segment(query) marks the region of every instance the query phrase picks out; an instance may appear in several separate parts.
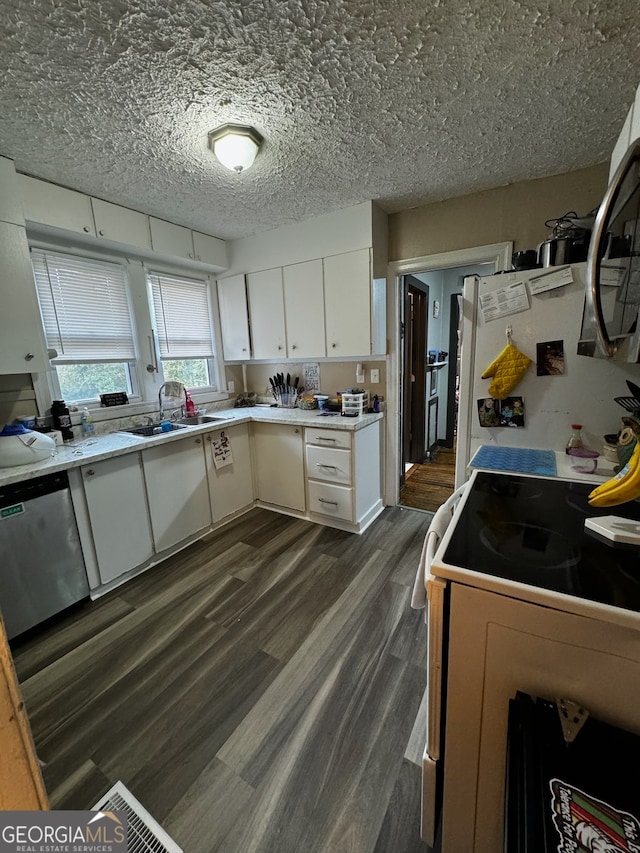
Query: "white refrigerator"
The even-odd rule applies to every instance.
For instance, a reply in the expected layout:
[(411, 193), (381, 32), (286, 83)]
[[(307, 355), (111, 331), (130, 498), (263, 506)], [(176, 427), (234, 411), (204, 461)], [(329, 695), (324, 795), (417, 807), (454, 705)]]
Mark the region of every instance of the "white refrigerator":
[[(468, 463), (481, 445), (489, 445), (563, 451), (571, 433), (571, 424), (581, 423), (585, 444), (601, 452), (605, 434), (617, 433), (622, 426), (621, 418), (629, 413), (613, 399), (631, 396), (626, 379), (640, 385), (640, 365), (578, 355), (578, 343), (582, 338), (586, 263), (572, 265), (506, 273), (484, 277), (470, 276), (464, 282), (456, 453), (456, 486), (460, 486), (468, 477)], [(523, 403), (524, 417), (502, 422), (510, 425), (481, 426), (478, 404), (489, 397), (490, 379), (481, 379), (482, 374), (507, 345), (508, 333), (515, 348), (530, 358), (532, 362), (509, 396)], [(485, 424), (492, 420), (483, 416)]]

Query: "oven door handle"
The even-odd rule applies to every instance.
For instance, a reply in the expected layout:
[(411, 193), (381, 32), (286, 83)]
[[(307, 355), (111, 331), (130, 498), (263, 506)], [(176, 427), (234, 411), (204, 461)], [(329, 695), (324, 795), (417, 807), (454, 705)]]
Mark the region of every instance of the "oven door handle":
[(442, 673), (444, 646), (443, 636), (444, 628), (444, 600), (447, 583), (441, 579), (432, 577), (427, 581), (428, 613), (428, 672), (427, 733), (426, 747), (427, 753), (432, 760), (437, 761), (440, 757), (441, 727), (442, 699)]

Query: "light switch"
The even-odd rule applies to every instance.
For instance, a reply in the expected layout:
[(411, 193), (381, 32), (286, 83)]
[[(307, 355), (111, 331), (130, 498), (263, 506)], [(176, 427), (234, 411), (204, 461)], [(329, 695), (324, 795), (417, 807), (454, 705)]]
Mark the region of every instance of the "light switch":
[(235, 382), (233, 381), (228, 381), (227, 385), (228, 387), (228, 392), (230, 393), (234, 393), (235, 391)]
[(379, 383), (380, 379), (379, 374), (379, 370), (377, 369), (371, 369), (370, 372), (370, 382), (373, 384)]

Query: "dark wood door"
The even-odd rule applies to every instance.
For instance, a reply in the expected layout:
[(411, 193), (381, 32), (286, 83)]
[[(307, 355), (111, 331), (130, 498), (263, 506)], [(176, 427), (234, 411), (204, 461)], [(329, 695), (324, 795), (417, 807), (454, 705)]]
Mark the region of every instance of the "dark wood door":
[(403, 291), (404, 310), (403, 331), (403, 403), (402, 407), (403, 429), (403, 445), (401, 483), (404, 479), (404, 466), (409, 463), (423, 463), (426, 453), (426, 411), (427, 393), (426, 386), (427, 332), (429, 287), (413, 276), (405, 276)]

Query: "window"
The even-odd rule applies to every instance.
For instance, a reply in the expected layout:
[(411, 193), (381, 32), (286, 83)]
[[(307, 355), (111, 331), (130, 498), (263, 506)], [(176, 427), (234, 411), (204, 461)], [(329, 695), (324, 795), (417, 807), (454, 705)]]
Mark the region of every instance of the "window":
[(32, 262), (47, 344), (58, 353), (54, 361), (60, 394), (65, 400), (75, 402), (96, 399), (102, 393), (125, 391), (130, 395), (136, 392), (133, 365), (137, 357), (129, 298), (126, 268), (122, 265), (37, 249), (32, 249)]
[(207, 282), (199, 280), (150, 271), (147, 278), (150, 286), (158, 345), (165, 380), (179, 381), (189, 388), (216, 388), (214, 364), (214, 338)]

